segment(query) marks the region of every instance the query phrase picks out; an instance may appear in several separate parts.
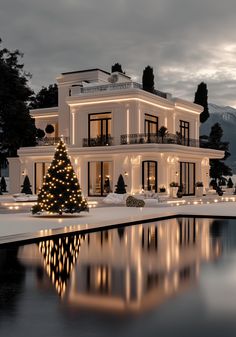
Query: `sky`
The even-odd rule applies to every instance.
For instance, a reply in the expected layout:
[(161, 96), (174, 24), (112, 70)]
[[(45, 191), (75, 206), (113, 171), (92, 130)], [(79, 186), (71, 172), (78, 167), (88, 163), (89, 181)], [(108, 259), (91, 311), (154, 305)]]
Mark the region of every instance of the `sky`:
[(2, 40), (2, 46), (12, 50), (18, 49), (24, 53), (23, 62), (26, 70), (32, 74), (30, 84), (35, 91), (56, 81), (56, 77), (63, 72), (94, 68), (100, 68), (110, 72), (111, 65), (117, 62), (121, 64), (124, 71), (136, 81), (141, 82), (143, 69), (148, 65), (153, 66), (155, 77), (155, 88), (170, 93), (175, 96), (193, 101), (198, 84), (203, 81), (208, 85), (208, 101), (219, 105), (236, 107), (236, 0), (95, 0), (0, 0), (0, 36)]

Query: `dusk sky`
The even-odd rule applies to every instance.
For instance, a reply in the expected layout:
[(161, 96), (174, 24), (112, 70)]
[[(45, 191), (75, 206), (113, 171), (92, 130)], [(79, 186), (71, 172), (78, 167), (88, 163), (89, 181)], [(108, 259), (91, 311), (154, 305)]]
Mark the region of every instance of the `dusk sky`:
[(93, 68), (99, 68), (109, 71), (112, 64), (116, 62), (121, 63), (124, 71), (136, 81), (141, 81), (142, 72), (146, 65), (150, 65), (154, 68), (156, 88), (171, 93), (175, 96), (192, 100), (198, 84), (202, 81), (207, 82), (210, 102), (222, 105), (236, 106), (236, 0), (228, 0), (115, 0), (1, 0), (0, 9), (0, 36), (3, 41), (3, 46), (11, 50), (19, 48), (24, 54), (23, 62), (26, 70), (32, 74), (31, 85), (37, 91), (41, 86), (45, 86), (56, 81), (56, 77), (62, 72)]

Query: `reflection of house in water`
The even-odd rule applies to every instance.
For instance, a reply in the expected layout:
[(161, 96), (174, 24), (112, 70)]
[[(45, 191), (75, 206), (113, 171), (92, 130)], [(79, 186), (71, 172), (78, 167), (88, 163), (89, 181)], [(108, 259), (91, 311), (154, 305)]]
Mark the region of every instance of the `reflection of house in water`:
[(210, 220), (202, 219), (187, 219), (173, 219), (155, 223), (126, 227), (122, 237), (117, 230), (104, 231), (88, 235), (81, 247), (79, 258), (71, 276), (71, 285), (67, 296), (70, 304), (100, 309), (138, 311), (158, 304), (189, 287), (196, 282), (199, 272), (200, 263), (217, 257), (220, 253), (219, 241), (212, 243), (210, 236)]
[(212, 220), (180, 218), (133, 226), (88, 234), (81, 241), (81, 236), (72, 236), (68, 238), (47, 241), (40, 243), (39, 249), (43, 257), (42, 262), (46, 271), (59, 294), (65, 294), (64, 298), (68, 305), (96, 309), (134, 312), (147, 309), (158, 305), (174, 295), (183, 291), (196, 283), (200, 269), (200, 262), (215, 259), (221, 254), (220, 238), (212, 240), (210, 233)]

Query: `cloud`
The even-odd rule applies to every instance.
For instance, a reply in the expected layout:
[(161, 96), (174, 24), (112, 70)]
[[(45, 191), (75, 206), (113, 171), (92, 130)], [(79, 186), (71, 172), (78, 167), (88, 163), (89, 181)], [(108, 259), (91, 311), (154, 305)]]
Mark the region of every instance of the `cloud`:
[(115, 0), (40, 0), (2, 0), (0, 7), (0, 30), (4, 45), (10, 49), (18, 48), (25, 54), (24, 58), (25, 68), (33, 74), (31, 82), (36, 89), (54, 82), (57, 75), (62, 72), (94, 67), (99, 67), (109, 71), (111, 66), (115, 62), (121, 63), (126, 72), (141, 81), (142, 72), (145, 66), (149, 64), (155, 69), (156, 86), (161, 89), (192, 100), (198, 84), (202, 81), (208, 83), (209, 97), (210, 101), (220, 104), (236, 106), (234, 95), (235, 90), (236, 70), (235, 18), (236, 4), (234, 0), (195, 0)]

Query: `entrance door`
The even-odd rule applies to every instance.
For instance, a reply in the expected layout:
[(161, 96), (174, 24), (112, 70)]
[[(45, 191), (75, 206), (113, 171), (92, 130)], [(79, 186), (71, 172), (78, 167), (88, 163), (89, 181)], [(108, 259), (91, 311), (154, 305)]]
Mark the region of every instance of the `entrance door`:
[(180, 162), (180, 184), (182, 184), (183, 190), (183, 195), (194, 195), (195, 193), (195, 163), (185, 162)]
[(153, 191), (157, 192), (157, 162), (155, 161), (143, 161), (142, 164), (142, 188), (145, 190), (149, 191)]

